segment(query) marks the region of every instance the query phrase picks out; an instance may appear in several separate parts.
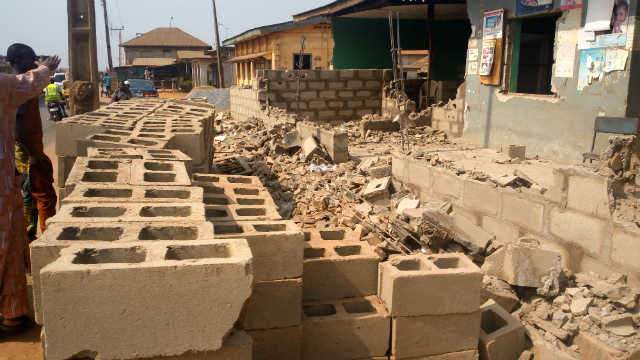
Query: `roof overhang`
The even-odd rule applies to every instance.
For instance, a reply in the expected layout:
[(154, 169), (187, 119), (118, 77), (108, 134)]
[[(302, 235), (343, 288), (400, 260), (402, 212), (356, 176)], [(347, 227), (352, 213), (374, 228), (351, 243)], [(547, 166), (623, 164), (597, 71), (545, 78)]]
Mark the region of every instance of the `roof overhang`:
[(257, 58), (261, 58), (271, 59), (272, 53), (271, 51), (267, 51), (269, 52), (264, 52), (235, 57), (228, 60), (226, 61), (231, 62), (237, 62), (249, 60)]
[(264, 26), (248, 30), (236, 36), (223, 41), (223, 45), (227, 46), (236, 44), (236, 43), (277, 32), (288, 30), (302, 26), (324, 23), (329, 23), (330, 19), (323, 17), (312, 17), (299, 22), (292, 21), (276, 24)]

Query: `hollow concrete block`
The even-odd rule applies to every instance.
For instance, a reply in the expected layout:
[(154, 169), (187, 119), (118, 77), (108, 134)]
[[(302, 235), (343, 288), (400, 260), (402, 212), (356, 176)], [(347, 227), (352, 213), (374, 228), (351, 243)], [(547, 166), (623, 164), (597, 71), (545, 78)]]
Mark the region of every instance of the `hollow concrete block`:
[(379, 287), (378, 294), (393, 316), (439, 315), (461, 313), (472, 313), (478, 310), (480, 303), (480, 294), (482, 286), (482, 274), (479, 268), (463, 254), (441, 254), (437, 255), (423, 255), (399, 256), (379, 265)]
[[(222, 242), (179, 242), (172, 245), (143, 243), (119, 244), (89, 248), (79, 246), (65, 249), (58, 260), (41, 270), (43, 316), (46, 333), (45, 357), (51, 360), (65, 359), (84, 354), (92, 354), (105, 359), (132, 359), (159, 356), (175, 356), (190, 352), (216, 351), (222, 348), (224, 338), (232, 328), (251, 293), (252, 275), (250, 250), (245, 240), (229, 240)], [(113, 296), (114, 288), (117, 288), (117, 296)]]
[(391, 324), (389, 315), (383, 306), (375, 296), (360, 298), (352, 298), (328, 302), (312, 302), (303, 304), (303, 356), (304, 360), (325, 359), (347, 360), (352, 359), (364, 359), (381, 356), (385, 356), (389, 348), (390, 328)]
[(481, 360), (508, 360), (518, 358), (522, 352), (526, 349), (527, 345), (525, 329), (521, 322), (512, 316), (505, 310), (492, 300), (490, 300), (481, 307), (481, 324), (479, 350)]
[(287, 327), (301, 325), (302, 287), (302, 278), (295, 279), (288, 279), (268, 281), (263, 281), (254, 283), (252, 295), (247, 305), (247, 312), (243, 322), (243, 328), (246, 330), (255, 330)]

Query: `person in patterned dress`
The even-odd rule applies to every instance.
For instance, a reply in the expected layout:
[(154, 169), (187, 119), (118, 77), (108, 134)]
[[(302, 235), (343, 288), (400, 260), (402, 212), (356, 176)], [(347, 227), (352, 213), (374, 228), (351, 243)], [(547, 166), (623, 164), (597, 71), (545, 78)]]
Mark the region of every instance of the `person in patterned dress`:
[(0, 327), (0, 331), (7, 332), (15, 332), (23, 330), (27, 327), (28, 321), (25, 316), (29, 311), (29, 305), (27, 296), (26, 275), (27, 241), (22, 208), (22, 202), (19, 190), (22, 180), (22, 176), (17, 176), (14, 159), (15, 153), (16, 116), (19, 106), (37, 95), (48, 85), (49, 79), (60, 63), (60, 57), (54, 56), (42, 62), (40, 66), (22, 75), (14, 75), (0, 74), (0, 312), (3, 317)]

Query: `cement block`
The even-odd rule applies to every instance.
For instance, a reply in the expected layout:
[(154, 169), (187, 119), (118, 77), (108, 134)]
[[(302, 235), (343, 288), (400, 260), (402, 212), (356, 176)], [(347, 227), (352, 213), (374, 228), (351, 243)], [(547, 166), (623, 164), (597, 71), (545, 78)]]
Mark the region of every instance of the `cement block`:
[(78, 155), (77, 150), (76, 140), (100, 133), (103, 129), (98, 123), (92, 122), (83, 123), (73, 118), (68, 118), (56, 123), (56, 139), (55, 143), (57, 156), (67, 156), (74, 157)]
[(491, 299), (481, 307), (481, 326), (479, 351), (481, 360), (508, 360), (518, 358), (523, 351), (527, 348), (527, 342), (524, 327), (520, 320), (515, 318)]
[[(431, 187), (431, 167), (427, 163), (418, 161), (411, 159), (406, 159), (404, 162), (404, 166), (406, 166), (406, 175), (408, 176), (406, 182), (419, 188), (425, 190)], [(393, 159), (392, 168), (395, 166), (396, 158)], [(402, 164), (402, 160), (398, 159), (399, 164), (398, 165)]]
[(134, 148), (94, 148), (92, 147), (87, 149), (87, 157), (95, 159), (126, 159), (130, 160), (135, 159), (142, 159), (142, 156), (138, 150)]
[(70, 173), (74, 166), (76, 160), (76, 156), (57, 156), (57, 167), (56, 176), (54, 176), (54, 182), (56, 186), (60, 187), (64, 187), (67, 179)]
[(478, 360), (479, 356), (477, 350), (470, 350), (466, 351), (445, 354), (429, 356), (425, 356), (408, 358), (399, 358), (392, 356), (388, 359), (393, 360)]
[(611, 259), (617, 263), (634, 268), (639, 268), (638, 259), (640, 259), (640, 232), (634, 229), (625, 229), (621, 227), (617, 227), (614, 232), (612, 240)]
[(519, 227), (509, 223), (497, 219), (489, 216), (483, 216), (482, 219), (482, 228), (486, 230), (489, 233), (494, 235), (497, 243), (501, 245), (505, 245), (516, 241), (520, 238), (521, 234)]
[(566, 212), (556, 208), (551, 211), (550, 220), (550, 233), (562, 239), (562, 240), (579, 246), (588, 252), (596, 256), (600, 254), (603, 241), (607, 234), (607, 222), (598, 218), (567, 210)]
[(124, 243), (140, 241), (209, 241), (214, 238), (213, 225), (207, 222), (175, 223), (168, 225), (156, 223), (86, 223), (81, 221), (77, 223), (67, 223), (49, 224), (46, 231), (36, 240), (30, 244), (31, 273), (33, 278), (33, 290), (35, 319), (37, 323), (42, 324), (40, 280), (40, 270), (56, 260), (60, 255), (61, 249), (80, 244), (91, 246), (99, 246), (106, 243)]
[(252, 330), (247, 332), (253, 338), (253, 360), (271, 360), (275, 359), (282, 360), (302, 360), (302, 326), (295, 326), (293, 327), (264, 330)]
[(243, 324), (243, 328), (247, 330), (264, 330), (274, 328), (281, 328), (300, 325), (302, 320), (301, 317), (302, 293), (302, 278), (290, 279), (259, 282), (254, 283), (251, 297), (247, 305), (247, 312)]
[(95, 202), (80, 204), (69, 204), (63, 205), (55, 216), (47, 220), (47, 224), (75, 222), (82, 221), (87, 223), (100, 222), (166, 222), (205, 221), (205, 211), (203, 203), (184, 203), (180, 204), (166, 203), (125, 203), (121, 204), (109, 203), (106, 204)]
[(485, 274), (495, 276), (507, 282), (512, 285), (530, 287), (540, 287), (544, 284), (542, 278), (549, 275), (554, 271), (558, 273), (562, 270), (562, 254), (557, 251), (539, 243), (536, 239), (524, 237), (520, 239), (516, 242), (506, 245), (487, 257), (481, 269)]
[[(188, 352), (216, 351), (222, 347), (224, 338), (238, 318), (244, 303), (251, 293), (251, 253), (245, 240), (228, 240), (205, 243), (181, 242), (173, 245), (137, 243), (124, 247), (120, 244), (91, 248), (73, 247), (63, 250), (60, 259), (42, 269), (41, 276), (43, 312), (46, 335), (45, 357), (51, 360), (65, 359), (84, 353), (96, 353), (98, 357), (109, 359), (130, 359), (159, 356), (175, 356)], [(118, 296), (113, 296), (114, 285), (118, 287)], [(140, 284), (144, 284), (144, 291), (140, 291)], [(222, 308), (226, 311), (210, 311)], [(187, 322), (176, 320), (188, 318)]]
[(205, 208), (205, 215), (209, 221), (216, 222), (245, 221), (277, 220), (281, 220), (282, 218), (275, 207), (267, 206), (254, 206), (232, 205), (207, 205)]
[(381, 263), (379, 267), (379, 282), (378, 295), (392, 316), (406, 316), (439, 315), (459, 313), (471, 313), (477, 311), (480, 305), (480, 293), (482, 286), (482, 274), (479, 268), (463, 254), (441, 254), (437, 255), (419, 255), (394, 257), (389, 261)]
[(295, 278), (302, 276), (303, 268), (304, 235), (294, 222), (288, 221), (247, 221), (245, 222), (220, 222), (215, 224), (216, 239), (242, 238), (247, 240), (253, 255), (254, 277), (256, 281), (264, 281), (280, 279)]
[(254, 188), (257, 187), (263, 187), (263, 186), (258, 177), (252, 176), (225, 175), (215, 174), (203, 174), (195, 173), (193, 176), (194, 183), (207, 184), (217, 186), (235, 186), (250, 187)]
[(107, 184), (115, 185), (116, 184), (129, 184), (131, 173), (131, 160), (121, 160), (93, 159), (85, 157), (78, 157), (75, 161), (73, 168), (68, 175), (64, 187), (71, 192), (76, 185)]
[(603, 177), (570, 176), (568, 180), (568, 191), (567, 206), (572, 209), (603, 218), (610, 218), (611, 216), (609, 204), (609, 200), (607, 178)]
[(143, 186), (190, 186), (191, 182), (190, 177), (187, 171), (184, 163), (176, 161), (133, 160), (131, 168), (131, 184)]
[(306, 242), (304, 252), (303, 279), (304, 301), (315, 301), (332, 300), (352, 297), (362, 297), (376, 294), (377, 288), (379, 258), (368, 243), (359, 241), (334, 240), (335, 238), (329, 237), (325, 240)]
[(543, 233), (544, 227), (544, 205), (518, 196), (514, 193), (502, 193), (502, 219), (508, 221), (532, 231), (536, 233)]
[(398, 359), (413, 358), (476, 350), (478, 343), (481, 315), (480, 311), (467, 314), (432, 315), (414, 317), (397, 317), (392, 319), (392, 330), (391, 355)]
[(369, 297), (345, 299), (340, 301), (307, 303), (303, 305), (304, 318), (303, 323), (303, 358), (311, 360), (330, 359), (342, 360), (355, 359), (363, 359), (380, 356), (385, 356), (389, 347), (390, 326), (391, 326), (390, 318), (384, 307), (374, 295)]
[(216, 351), (202, 352), (195, 353), (191, 352), (176, 356), (147, 358), (138, 360), (252, 360), (253, 344), (252, 338), (245, 331), (235, 331), (224, 339), (222, 348)]
[(470, 180), (466, 180), (464, 183), (464, 187), (462, 199), (463, 206), (476, 211), (489, 215), (496, 216), (498, 212), (500, 197), (496, 187), (488, 183), (484, 183)]
[(389, 176), (384, 178), (376, 179), (371, 179), (367, 186), (363, 190), (362, 195), (365, 199), (372, 200), (380, 199), (385, 198), (389, 198), (390, 194), (390, 189), (391, 179)]
[(80, 185), (75, 187), (74, 191), (62, 200), (62, 204), (95, 202), (100, 203), (148, 202), (153, 203), (163, 202), (166, 203), (194, 203), (203, 202), (203, 189), (199, 187), (163, 186), (154, 187), (123, 185)]
[(432, 169), (431, 174), (433, 180), (432, 187), (433, 191), (438, 194), (448, 197), (458, 199), (462, 198), (463, 185), (463, 181), (459, 177), (454, 174), (444, 170), (436, 169)]
[(317, 143), (313, 137), (308, 137), (303, 141), (302, 146), (303, 153), (305, 161), (309, 161), (314, 154), (319, 154), (321, 151)]

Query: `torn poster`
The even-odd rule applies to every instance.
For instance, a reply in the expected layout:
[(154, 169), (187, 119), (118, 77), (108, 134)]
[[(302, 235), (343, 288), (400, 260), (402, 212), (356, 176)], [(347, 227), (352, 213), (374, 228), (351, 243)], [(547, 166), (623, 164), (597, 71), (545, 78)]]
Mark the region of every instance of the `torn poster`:
[(594, 80), (601, 80), (604, 74), (605, 54), (605, 49), (590, 49), (581, 51), (580, 60), (578, 80), (578, 94), (582, 94), (584, 89), (588, 86), (591, 85)]
[(471, 63), (470, 61), (468, 68), (468, 72), (467, 70), (468, 75), (478, 75), (478, 63), (477, 61), (473, 61)]
[(614, 6), (615, 0), (600, 0), (596, 1), (592, 1), (588, 3), (585, 27), (585, 31), (605, 31), (611, 29), (611, 16)]
[(476, 48), (470, 48), (468, 51), (468, 61), (477, 61), (479, 53), (479, 50)]
[(497, 10), (484, 13), (483, 28), (483, 40), (492, 39), (501, 39), (503, 36), (503, 25), (504, 9)]
[(607, 73), (614, 71), (622, 71), (625, 69), (628, 56), (629, 52), (627, 50), (621, 49), (609, 48), (611, 49), (606, 49), (606, 55), (604, 71)]
[(582, 8), (582, 4), (583, 0), (560, 0), (560, 9), (563, 10), (568, 10), (573, 9)]
[(550, 10), (553, 6), (553, 0), (516, 0), (516, 15), (519, 16), (541, 11)]
[(484, 76), (491, 75), (494, 60), (495, 56), (496, 44), (496, 39), (489, 39), (483, 41), (481, 60), (480, 64), (479, 75)]
[[(581, 31), (581, 36), (579, 45), (579, 49), (605, 48), (612, 47), (627, 47), (629, 42), (628, 38), (634, 36), (628, 32), (634, 28), (629, 23), (629, 5), (628, 0), (616, 0), (613, 10), (607, 21), (606, 31), (590, 31), (585, 27), (584, 31)], [(594, 2), (594, 6), (598, 5)]]
[(572, 78), (574, 75), (574, 66), (575, 62), (576, 48), (575, 44), (571, 45), (562, 45), (557, 48), (556, 62), (555, 67), (555, 77), (563, 77)]

